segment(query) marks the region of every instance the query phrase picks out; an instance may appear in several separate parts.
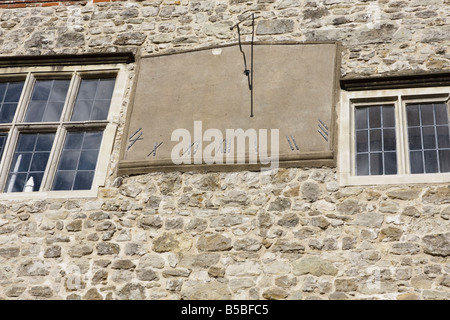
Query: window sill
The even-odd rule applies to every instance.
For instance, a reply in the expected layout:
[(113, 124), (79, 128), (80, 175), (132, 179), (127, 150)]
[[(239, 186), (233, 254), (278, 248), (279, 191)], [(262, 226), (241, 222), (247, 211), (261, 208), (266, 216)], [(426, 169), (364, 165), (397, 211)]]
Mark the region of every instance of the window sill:
[(339, 182), (340, 186), (356, 186), (379, 185), (388, 185), (393, 184), (397, 185), (402, 184), (418, 184), (441, 183), (450, 183), (450, 173), (417, 174), (393, 175), (365, 176), (351, 176), (350, 174), (342, 172), (339, 176)]
[(98, 188), (94, 188), (90, 190), (62, 191), (55, 191), (33, 192), (20, 192), (0, 193), (0, 201), (5, 201), (9, 200), (14, 201), (36, 200), (57, 199), (67, 199), (90, 198), (97, 198), (98, 194)]

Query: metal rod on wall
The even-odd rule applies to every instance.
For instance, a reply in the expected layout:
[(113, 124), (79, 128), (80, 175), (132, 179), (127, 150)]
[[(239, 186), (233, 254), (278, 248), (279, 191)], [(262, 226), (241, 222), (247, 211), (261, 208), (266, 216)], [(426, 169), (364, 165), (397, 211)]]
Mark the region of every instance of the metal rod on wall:
[[(253, 60), (254, 52), (253, 50), (254, 46), (254, 40), (255, 26), (254, 19), (255, 21), (254, 12), (244, 19), (240, 21), (231, 27), (230, 26), (230, 30), (236, 27), (238, 32), (238, 37), (239, 47), (244, 59), (244, 69), (245, 67), (244, 73), (248, 79), (248, 84), (250, 92), (250, 106), (251, 108), (250, 113), (250, 117), (254, 117), (253, 106), (253, 68), (254, 62), (253, 64), (254, 58)], [(239, 24), (245, 21), (250, 18), (252, 19), (252, 30), (251, 45), (250, 70), (248, 70), (247, 65), (245, 53), (242, 48), (241, 37), (240, 31)]]

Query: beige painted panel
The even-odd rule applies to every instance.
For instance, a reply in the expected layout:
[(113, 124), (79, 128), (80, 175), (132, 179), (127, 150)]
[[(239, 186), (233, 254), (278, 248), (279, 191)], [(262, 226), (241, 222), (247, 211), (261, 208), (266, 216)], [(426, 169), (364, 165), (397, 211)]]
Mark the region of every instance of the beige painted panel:
[[(323, 159), (323, 155), (332, 153), (333, 134), (334, 100), (336, 87), (337, 53), (337, 43), (331, 43), (291, 44), (254, 44), (253, 102), (254, 117), (250, 117), (251, 95), (247, 78), (244, 74), (244, 60), (238, 45), (211, 48), (189, 52), (147, 57), (141, 59), (133, 106), (128, 118), (126, 137), (128, 138), (123, 145), (121, 165), (131, 169), (134, 162), (141, 167), (171, 164), (171, 151), (179, 141), (171, 141), (172, 132), (176, 129), (183, 128), (190, 131), (193, 143), (197, 140), (203, 140), (201, 135), (209, 128), (219, 129), (226, 139), (226, 129), (255, 129), (258, 134), (260, 129), (267, 129), (269, 139), (271, 135), (270, 129), (279, 129), (279, 155), (280, 161), (306, 158), (310, 160), (316, 154), (318, 159)], [(328, 142), (318, 132), (319, 118), (328, 128)], [(244, 44), (243, 48), (246, 55), (247, 69), (251, 66), (250, 44)], [(202, 127), (200, 134), (194, 134), (194, 121), (201, 121)], [(204, 141), (197, 147), (200, 151), (212, 142)], [(255, 141), (247, 141), (247, 148), (255, 148)], [(159, 145), (154, 154), (152, 151), (155, 145)], [(268, 143), (268, 155), (272, 154)]]

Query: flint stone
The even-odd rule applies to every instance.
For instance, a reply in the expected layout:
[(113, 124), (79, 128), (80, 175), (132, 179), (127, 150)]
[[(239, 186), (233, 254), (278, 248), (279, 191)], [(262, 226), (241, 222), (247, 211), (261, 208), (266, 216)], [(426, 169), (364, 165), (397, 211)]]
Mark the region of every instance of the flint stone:
[(374, 279), (369, 278), (365, 283), (364, 281), (360, 289), (360, 292), (364, 294), (379, 294), (397, 292), (397, 287), (396, 283), (391, 280), (380, 280)]
[(317, 183), (311, 181), (302, 183), (300, 190), (303, 198), (306, 200), (310, 202), (314, 202), (318, 200), (321, 195), (320, 187), (319, 187)]
[(183, 285), (183, 281), (182, 279), (178, 279), (174, 278), (172, 279), (167, 279), (166, 284), (166, 290), (173, 291), (177, 291), (177, 292), (181, 291), (181, 289)]
[(20, 252), (20, 248), (18, 247), (10, 247), (8, 248), (0, 248), (0, 256), (10, 258), (14, 257), (18, 257)]
[(220, 188), (220, 182), (219, 175), (214, 173), (210, 173), (212, 174), (206, 174), (198, 176), (199, 177), (192, 178), (192, 184), (197, 188), (204, 191), (210, 191), (219, 190)]
[(191, 275), (191, 270), (183, 268), (179, 268), (175, 269), (168, 269), (163, 271), (162, 273), (163, 277), (167, 278), (170, 277), (189, 277), (190, 273)]
[(386, 239), (392, 241), (399, 241), (403, 233), (403, 232), (401, 229), (394, 227), (389, 226), (389, 227), (380, 230), (380, 238), (381, 240)]
[(357, 239), (358, 238), (348, 237), (344, 237), (342, 240), (342, 250), (347, 250), (354, 249), (356, 247)]
[(157, 196), (151, 195), (148, 199), (146, 203), (146, 207), (149, 208), (157, 210), (158, 209), (160, 204), (162, 200), (162, 198)]
[(203, 31), (206, 35), (210, 36), (214, 36), (223, 39), (227, 38), (231, 35), (230, 25), (226, 23), (218, 23), (214, 24), (204, 25)]
[(140, 220), (139, 226), (145, 230), (147, 230), (151, 228), (155, 228), (157, 229), (162, 227), (163, 225), (163, 220), (161, 217), (157, 216), (148, 216), (150, 217), (145, 217)]
[(110, 221), (104, 221), (96, 226), (95, 230), (98, 231), (109, 231), (116, 230), (116, 227), (114, 223)]
[(410, 281), (412, 286), (416, 289), (431, 289), (432, 285), (432, 280), (427, 277), (424, 275), (417, 275), (419, 276), (412, 277)]
[(93, 252), (93, 248), (91, 246), (87, 245), (76, 245), (78, 246), (74, 246), (69, 249), (69, 256), (75, 258), (80, 257), (91, 254)]
[(96, 247), (98, 255), (107, 255), (118, 254), (120, 251), (120, 246), (114, 243), (105, 242), (101, 242), (96, 245)]
[(231, 239), (224, 236), (220, 234), (213, 234), (209, 235), (202, 235), (199, 239), (197, 243), (197, 247), (199, 250), (206, 251), (226, 251), (231, 249), (232, 247), (232, 243)]
[(136, 270), (136, 276), (138, 280), (143, 281), (149, 281), (158, 280), (159, 278), (156, 272), (151, 269), (140, 269)]
[(297, 283), (297, 279), (296, 277), (282, 276), (275, 279), (275, 285), (276, 285), (283, 288), (289, 288), (295, 286)]
[(404, 215), (414, 217), (420, 217), (420, 213), (419, 210), (412, 206), (409, 206), (403, 209), (402, 215)]
[(277, 288), (273, 287), (275, 288), (270, 288), (264, 292), (263, 293), (263, 298), (270, 300), (280, 300), (284, 299), (288, 297), (288, 293), (284, 290), (280, 288)]
[(334, 283), (336, 291), (343, 292), (347, 292), (356, 291), (358, 290), (358, 286), (359, 280), (355, 278), (350, 278), (348, 279), (336, 279)]
[(5, 293), (7, 297), (19, 297), (26, 289), (26, 287), (22, 286), (14, 286), (10, 288)]
[(181, 299), (184, 300), (229, 300), (232, 296), (227, 284), (216, 281), (211, 281), (204, 283), (200, 282), (194, 286), (184, 286), (181, 290)]
[(127, 243), (125, 247), (125, 255), (137, 255), (140, 253), (141, 249), (141, 245), (137, 243)]
[(388, 41), (392, 39), (392, 37), (397, 30), (398, 29), (396, 25), (388, 23), (380, 24), (380, 27), (363, 31), (356, 35), (355, 40), (361, 43), (379, 43)]
[(225, 273), (229, 276), (256, 276), (261, 274), (261, 268), (260, 264), (254, 261), (244, 261), (246, 262), (241, 262), (233, 264), (230, 264), (226, 269)]
[(224, 216), (226, 217), (220, 216), (222, 217), (213, 218), (211, 221), (210, 227), (212, 228), (221, 227), (229, 227), (238, 225), (243, 223), (244, 222), (244, 218), (240, 216)]
[(330, 224), (330, 222), (325, 218), (321, 216), (317, 216), (319, 217), (312, 217), (311, 220), (311, 225), (315, 227), (319, 227), (320, 229), (325, 230)]
[(192, 238), (190, 235), (184, 234), (177, 235), (172, 233), (167, 233), (167, 232), (162, 235), (154, 240), (153, 245), (153, 250), (156, 252), (169, 252), (180, 253), (186, 251), (190, 249), (192, 245)]
[(92, 279), (92, 283), (95, 284), (101, 283), (102, 281), (106, 281), (108, 277), (108, 273), (107, 271), (102, 269), (103, 270), (98, 270), (94, 275)]
[(57, 43), (59, 47), (79, 47), (84, 45), (85, 41), (84, 35), (82, 33), (78, 32), (66, 32), (62, 34), (57, 38)]
[(215, 266), (212, 267), (208, 269), (208, 274), (210, 277), (219, 278), (223, 278), (225, 274), (225, 269), (221, 267)]
[(139, 187), (134, 185), (124, 185), (120, 187), (119, 192), (123, 195), (127, 197), (135, 198), (142, 192), (142, 188)]
[(391, 201), (382, 201), (380, 204), (379, 209), (381, 212), (388, 213), (395, 213), (397, 212), (399, 208), (399, 204), (397, 202)]
[(175, 229), (179, 229), (183, 228), (184, 223), (183, 218), (170, 218), (172, 219), (167, 219), (165, 224), (165, 228), (168, 230)]
[(355, 220), (354, 224), (367, 227), (377, 228), (381, 227), (382, 224), (384, 219), (384, 215), (373, 212), (366, 212), (368, 213), (363, 213), (358, 215)]
[(19, 266), (17, 274), (19, 275), (17, 276), (45, 276), (50, 274), (51, 265), (47, 263), (44, 261), (38, 261), (40, 260), (35, 261), (29, 260)]
[(125, 285), (117, 292), (117, 297), (121, 300), (144, 300), (146, 299), (145, 292), (145, 288), (140, 284), (129, 283)]
[(448, 40), (448, 35), (450, 31), (450, 27), (438, 27), (436, 28), (428, 28), (421, 32), (422, 36), (421, 38), (421, 42), (436, 42)]
[(264, 273), (267, 274), (289, 274), (291, 270), (290, 265), (284, 261), (280, 260), (276, 260), (272, 262), (265, 265), (264, 266)]
[(127, 32), (118, 35), (116, 40), (113, 44), (120, 45), (137, 45), (137, 46), (141, 45), (145, 42), (147, 35), (143, 33), (137, 32)]
[(70, 222), (66, 227), (67, 231), (72, 232), (77, 232), (82, 230), (82, 220), (80, 219)]
[(434, 204), (438, 205), (448, 203), (450, 203), (450, 187), (441, 187), (434, 190), (429, 190), (422, 196), (423, 203), (428, 204)]
[(278, 239), (273, 246), (272, 250), (278, 252), (278, 251), (286, 253), (303, 253), (305, 249), (304, 245), (302, 244), (298, 241), (294, 240)]
[(396, 243), (392, 245), (392, 249), (390, 252), (394, 254), (401, 255), (412, 254), (416, 254), (420, 251), (420, 247), (419, 244), (413, 243)]
[(284, 211), (290, 209), (291, 205), (291, 201), (289, 198), (285, 198), (279, 197), (272, 202), (271, 202), (269, 206), (268, 211)]
[(281, 19), (277, 20), (264, 20), (259, 22), (256, 30), (256, 34), (259, 35), (267, 35), (280, 34), (289, 33), (293, 31), (294, 29), (294, 21), (292, 20), (284, 19)]
[(338, 270), (331, 262), (315, 256), (311, 256), (309, 257), (305, 257), (295, 261), (292, 265), (293, 274), (299, 276), (299, 275), (310, 274), (316, 276), (329, 275), (333, 276), (337, 274)]
[(409, 293), (404, 293), (400, 294), (397, 296), (397, 300), (420, 300), (420, 296), (417, 293), (413, 292), (407, 292)]
[(255, 286), (255, 284), (253, 280), (248, 278), (244, 278), (240, 277), (241, 278), (231, 279), (229, 282), (229, 286), (232, 291), (235, 292), (239, 290), (244, 289), (251, 288)]
[(120, 14), (119, 14), (122, 20), (128, 19), (135, 18), (139, 16), (139, 10), (134, 8), (129, 8), (131, 9), (127, 9), (120, 12)]
[(222, 199), (222, 204), (230, 204), (247, 205), (249, 202), (248, 196), (247, 196), (246, 192), (242, 191), (233, 190), (228, 192), (227, 192)]
[(329, 297), (330, 300), (348, 300), (348, 296), (344, 293), (342, 292), (334, 292), (330, 294)]
[(423, 298), (426, 300), (442, 300), (442, 301), (450, 299), (450, 293), (448, 293), (448, 291), (427, 290), (424, 290), (423, 293)]
[(160, 269), (164, 268), (165, 264), (165, 260), (160, 255), (156, 254), (148, 254), (144, 256), (139, 260), (139, 268), (144, 268), (151, 267), (155, 268)]
[(318, 20), (319, 19), (330, 14), (327, 8), (325, 7), (319, 7), (317, 8), (313, 8), (309, 9), (309, 8), (303, 11), (303, 15), (304, 19)]
[(98, 211), (93, 213), (88, 217), (92, 220), (97, 221), (108, 219), (110, 219), (110, 215), (107, 213), (102, 211)]
[(292, 214), (287, 214), (280, 219), (278, 220), (277, 224), (281, 226), (288, 227), (294, 227), (298, 225), (299, 221), (299, 217), (294, 213), (290, 213)]
[(365, 205), (363, 209), (363, 205), (357, 200), (353, 199), (347, 199), (342, 202), (336, 205), (336, 208), (339, 213), (347, 215), (352, 215), (358, 213), (360, 213), (365, 207)]
[(208, 226), (208, 221), (204, 219), (198, 218), (194, 218), (192, 219), (191, 219), (186, 227), (186, 231), (191, 232), (201, 232), (205, 230)]
[(83, 297), (84, 300), (103, 300), (103, 296), (98, 292), (96, 288), (90, 288)]
[(34, 296), (39, 297), (49, 298), (53, 296), (53, 292), (51, 288), (47, 286), (35, 286), (30, 289), (30, 295)]
[(441, 234), (427, 235), (422, 239), (424, 246), (424, 252), (430, 255), (446, 257), (450, 255), (450, 232), (445, 234)]
[(419, 189), (408, 188), (406, 189), (399, 189), (389, 190), (386, 194), (389, 198), (393, 199), (408, 200), (412, 200), (416, 199), (420, 196), (421, 190)]
[(57, 258), (61, 256), (61, 247), (57, 245), (55, 245), (48, 248), (47, 249), (44, 254), (44, 258)]
[(450, 206), (446, 206), (448, 207), (444, 208), (440, 214), (441, 217), (446, 220), (450, 220)]
[(262, 241), (255, 238), (246, 238), (242, 239), (239, 239), (235, 241), (233, 246), (235, 250), (250, 251), (258, 251), (262, 246)]
[(214, 265), (219, 261), (220, 257), (220, 255), (216, 253), (204, 252), (206, 253), (202, 253), (194, 255), (184, 255), (180, 258), (179, 265), (179, 266), (189, 268), (198, 268), (205, 269), (210, 267)]
[(111, 266), (112, 269), (119, 269), (124, 270), (133, 269), (137, 266), (130, 260), (126, 259), (123, 259), (119, 260), (114, 260)]

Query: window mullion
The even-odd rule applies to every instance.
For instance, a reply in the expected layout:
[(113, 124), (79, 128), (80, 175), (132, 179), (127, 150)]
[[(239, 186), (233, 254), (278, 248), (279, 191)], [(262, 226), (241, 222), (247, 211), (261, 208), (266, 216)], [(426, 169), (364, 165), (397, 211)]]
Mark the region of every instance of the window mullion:
[(76, 72), (72, 75), (71, 84), (69, 88), (65, 106), (63, 111), (62, 122), (66, 122), (69, 121), (73, 111), (81, 79), (78, 73)]
[(398, 99), (395, 105), (396, 113), (396, 134), (398, 137), (397, 144), (398, 153), (397, 151), (398, 169), (398, 174), (408, 174), (410, 170), (409, 167), (409, 155), (408, 134), (408, 130), (406, 112), (406, 105), (403, 100), (401, 95), (398, 95)]
[(5, 155), (4, 156), (2, 169), (0, 173), (0, 188), (1, 188), (0, 192), (4, 192), (5, 187), (9, 172), (10, 165), (11, 165), (19, 135), (19, 131), (17, 127), (13, 127), (9, 132), (4, 151)]
[(50, 155), (44, 175), (41, 187), (41, 191), (47, 191), (51, 190), (51, 188), (56, 171), (65, 137), (66, 131), (62, 126), (59, 126), (56, 132), (55, 137)]
[(15, 123), (22, 122), (25, 116), (26, 111), (32, 94), (34, 85), (36, 81), (34, 75), (30, 72), (27, 77), (25, 81), (23, 90), (16, 112), (16, 114), (13, 120), (13, 124)]
[(67, 95), (61, 118), (62, 123), (59, 123), (54, 142), (48, 163), (48, 165), (43, 178), (42, 189), (44, 191), (50, 191), (52, 187), (55, 176), (61, 155), (67, 131), (63, 123), (69, 120), (71, 113), (73, 109), (77, 91), (78, 91), (79, 81), (79, 77), (75, 71), (72, 76), (70, 86)]

